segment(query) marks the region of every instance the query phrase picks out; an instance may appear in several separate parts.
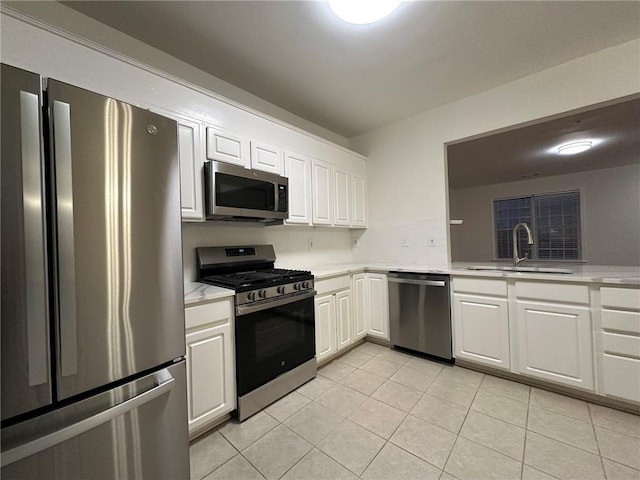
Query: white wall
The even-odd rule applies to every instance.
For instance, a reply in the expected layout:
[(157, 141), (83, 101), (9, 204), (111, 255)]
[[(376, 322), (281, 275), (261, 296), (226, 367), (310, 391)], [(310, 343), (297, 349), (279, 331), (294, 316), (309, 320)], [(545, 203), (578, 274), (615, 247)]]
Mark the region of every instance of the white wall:
[(573, 190), (581, 190), (583, 259), (591, 264), (610, 265), (640, 265), (640, 164), (626, 166), (492, 185), (461, 189), (449, 190), (451, 218), (464, 219), (464, 224), (451, 226), (451, 253), (453, 261), (470, 261), (485, 262), (493, 260), (495, 250), (493, 240), (493, 200), (499, 198)]
[[(445, 152), (445, 143), (541, 118), (593, 104), (640, 92), (640, 40), (635, 40), (575, 60), (484, 92), (394, 123), (350, 140), (351, 147), (368, 157), (368, 171), (371, 219), (370, 227), (359, 240), (360, 246), (354, 249), (356, 258), (380, 261), (399, 261), (411, 264), (442, 263), (449, 261), (447, 187)], [(432, 236), (438, 245), (434, 248), (427, 247), (425, 240)], [(407, 240), (408, 247), (399, 246), (404, 236)]]
[[(221, 246), (263, 244), (273, 244), (277, 258), (276, 266), (295, 269), (308, 269), (318, 266), (340, 263), (348, 263), (352, 260), (350, 243), (351, 241), (350, 230), (333, 228), (294, 226), (265, 226), (249, 225), (233, 222), (206, 222), (208, 223), (183, 224), (183, 256), (185, 281), (194, 281), (196, 277), (196, 263), (195, 248), (201, 246)], [(308, 241), (313, 240), (313, 246), (309, 250)]]

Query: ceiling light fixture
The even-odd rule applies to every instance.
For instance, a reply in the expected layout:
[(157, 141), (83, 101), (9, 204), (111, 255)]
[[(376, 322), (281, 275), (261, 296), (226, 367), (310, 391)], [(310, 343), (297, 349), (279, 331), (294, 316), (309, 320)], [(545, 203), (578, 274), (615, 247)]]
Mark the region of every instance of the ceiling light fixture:
[(562, 145), (557, 147), (557, 153), (561, 155), (571, 155), (583, 152), (590, 149), (593, 145), (592, 141), (578, 141)]
[(401, 0), (330, 0), (329, 6), (337, 16), (348, 23), (357, 24), (368, 24), (376, 22), (389, 15), (399, 6)]

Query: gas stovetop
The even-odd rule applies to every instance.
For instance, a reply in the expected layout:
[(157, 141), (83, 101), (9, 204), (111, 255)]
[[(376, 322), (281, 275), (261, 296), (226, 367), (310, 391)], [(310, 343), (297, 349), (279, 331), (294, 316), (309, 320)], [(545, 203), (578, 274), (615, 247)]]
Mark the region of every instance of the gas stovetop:
[(269, 268), (262, 270), (251, 270), (220, 274), (207, 275), (201, 278), (202, 282), (231, 288), (237, 291), (242, 291), (249, 288), (254, 289), (261, 288), (312, 279), (313, 277), (309, 271), (292, 270), (286, 269)]
[(274, 268), (275, 254), (272, 246), (267, 245), (259, 246), (235, 247), (200, 247), (196, 249), (198, 261), (198, 278), (200, 282), (232, 289), (236, 291), (236, 305), (270, 300), (276, 297), (292, 296), (306, 292), (314, 293), (313, 275), (308, 271)]

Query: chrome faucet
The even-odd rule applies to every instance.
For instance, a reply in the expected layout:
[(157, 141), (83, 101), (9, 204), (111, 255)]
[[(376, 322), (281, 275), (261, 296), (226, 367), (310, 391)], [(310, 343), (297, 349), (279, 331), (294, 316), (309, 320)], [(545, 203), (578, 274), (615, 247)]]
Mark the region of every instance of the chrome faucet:
[(525, 253), (524, 257), (520, 258), (518, 252), (518, 231), (521, 227), (525, 229), (528, 236), (528, 244), (532, 246), (534, 242), (533, 240), (531, 231), (529, 227), (526, 223), (518, 223), (513, 229), (513, 262), (516, 267), (521, 263), (528, 259), (528, 253)]

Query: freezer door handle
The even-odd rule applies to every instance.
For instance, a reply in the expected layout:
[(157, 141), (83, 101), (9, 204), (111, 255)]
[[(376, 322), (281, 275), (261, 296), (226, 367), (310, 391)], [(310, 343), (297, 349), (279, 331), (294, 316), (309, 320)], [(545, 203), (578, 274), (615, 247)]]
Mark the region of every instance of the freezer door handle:
[(27, 91), (20, 91), (20, 117), (23, 223), (24, 221), (26, 301), (28, 369), (29, 386), (35, 386), (48, 382), (48, 332), (47, 295), (44, 220), (41, 146), (40, 141), (40, 99), (38, 95)]
[(155, 374), (157, 385), (141, 394), (116, 405), (91, 417), (87, 418), (67, 427), (3, 452), (1, 458), (0, 466), (3, 467), (47, 449), (86, 432), (147, 403), (163, 395), (175, 387), (175, 380), (167, 369), (163, 369)]
[(72, 172), (71, 119), (70, 104), (54, 100), (53, 105), (54, 129), (53, 134), (56, 171), (58, 239), (57, 245), (58, 253), (59, 327), (60, 331), (60, 370), (62, 376), (70, 376), (78, 373), (77, 347), (75, 273), (74, 230)]

